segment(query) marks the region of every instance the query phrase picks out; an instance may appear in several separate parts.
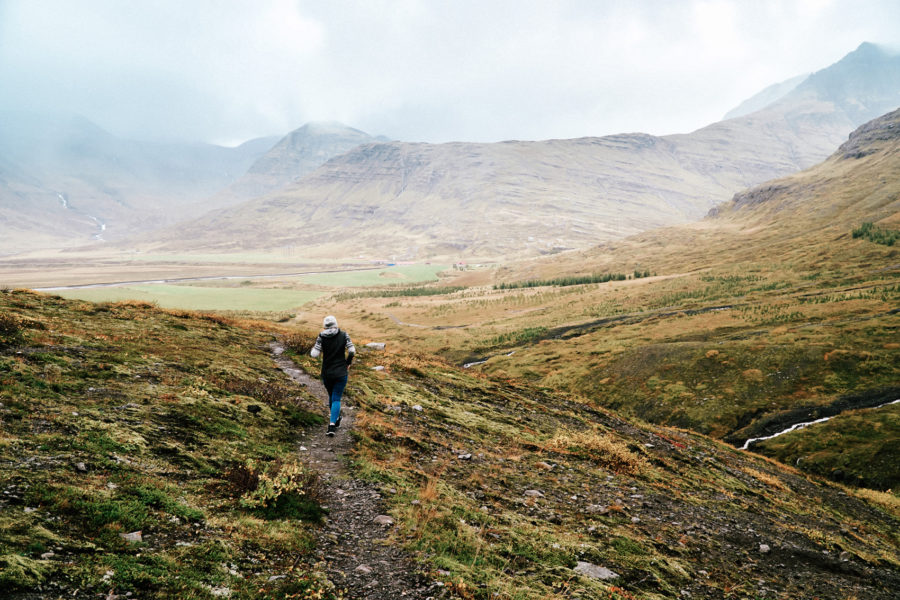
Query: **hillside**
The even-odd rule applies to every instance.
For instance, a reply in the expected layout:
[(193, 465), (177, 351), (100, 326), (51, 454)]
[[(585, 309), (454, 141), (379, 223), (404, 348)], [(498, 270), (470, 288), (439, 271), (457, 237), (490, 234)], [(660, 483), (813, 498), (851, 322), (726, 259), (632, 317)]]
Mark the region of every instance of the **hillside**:
[[(201, 598), (369, 597), (378, 600), (400, 597), (370, 576), (414, 559), (423, 584), (405, 589), (409, 598), (523, 599), (602, 598), (618, 599), (796, 597), (889, 599), (900, 584), (900, 546), (896, 497), (843, 489), (694, 433), (645, 425), (589, 405), (581, 397), (488, 378), (428, 357), (395, 352), (362, 355), (347, 392), (355, 431), (339, 433), (326, 465), (320, 418), (308, 392), (281, 372), (264, 346), (273, 333), (210, 316), (167, 311), (138, 303), (92, 304), (19, 291), (0, 293), (0, 417), (3, 421), (0, 469), (0, 588), (6, 598), (182, 597)], [(361, 529), (380, 532), (366, 545), (390, 547), (383, 565), (353, 565)], [(388, 510), (378, 525), (331, 520), (339, 507), (363, 511), (366, 503)], [(353, 566), (354, 592), (345, 597), (328, 582), (345, 578), (336, 565)], [(328, 470), (346, 446), (349, 473), (335, 480)], [(288, 346), (304, 354), (312, 337), (292, 333)], [(309, 372), (318, 365), (306, 356), (295, 359)]]
[[(595, 404), (652, 421), (692, 429), (741, 445), (746, 439), (770, 434), (789, 425), (847, 411), (827, 427), (834, 433), (819, 438), (812, 427), (753, 447), (808, 470), (856, 484), (890, 490), (900, 482), (895, 442), (900, 436), (899, 405), (873, 408), (900, 397), (900, 361), (896, 312), (900, 289), (897, 247), (885, 243), (900, 230), (900, 111), (895, 111), (858, 129), (828, 160), (807, 171), (744, 191), (699, 223), (645, 233), (584, 251), (511, 264), (496, 270), (473, 270), (446, 279), (431, 297), (426, 290), (383, 290), (323, 299), (316, 308), (344, 315), (349, 327), (441, 354), (458, 364), (470, 363), (490, 375), (581, 393)], [(836, 434), (846, 418), (847, 427), (868, 432), (852, 443)], [(621, 279), (591, 284), (592, 274), (619, 275)]]
[(92, 239), (115, 240), (136, 232), (162, 226), (209, 210), (213, 205), (203, 204), (203, 200), (238, 177), (275, 142), (270, 139), (253, 140), (233, 149), (210, 145), (139, 142), (115, 137), (84, 118), (60, 115), (0, 112), (0, 211), (4, 232), (0, 242), (0, 253), (11, 253), (41, 247), (55, 247), (89, 243)]
[(512, 141), (494, 144), (368, 144), (335, 158), (300, 181), (260, 199), (209, 215), (160, 236), (159, 248), (174, 250), (201, 249), (214, 251), (293, 246), (318, 256), (364, 255), (376, 258), (468, 257), (485, 259), (543, 254), (590, 245), (661, 226), (692, 221), (746, 187), (811, 166), (826, 157), (859, 124), (898, 105), (900, 78), (894, 76), (900, 59), (865, 44), (843, 60), (809, 78), (785, 96), (760, 111), (711, 125), (690, 134), (658, 137), (642, 134), (534, 142)]

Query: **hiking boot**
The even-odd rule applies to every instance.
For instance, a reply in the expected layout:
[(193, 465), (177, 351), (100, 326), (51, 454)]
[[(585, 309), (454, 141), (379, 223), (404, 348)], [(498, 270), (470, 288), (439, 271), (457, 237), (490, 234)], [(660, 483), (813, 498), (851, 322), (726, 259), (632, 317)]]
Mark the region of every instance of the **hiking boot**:
[(340, 427), (340, 426), (342, 419), (342, 410), (334, 424), (335, 429), (336, 428)]
[(335, 435), (336, 425), (334, 424), (329, 424), (327, 430), (326, 435), (332, 437)]

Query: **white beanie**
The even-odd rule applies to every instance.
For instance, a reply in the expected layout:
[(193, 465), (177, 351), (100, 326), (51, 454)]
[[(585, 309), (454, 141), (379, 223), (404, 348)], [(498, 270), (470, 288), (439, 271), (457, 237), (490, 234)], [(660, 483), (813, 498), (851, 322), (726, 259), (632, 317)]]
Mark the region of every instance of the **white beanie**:
[(335, 317), (331, 315), (324, 317), (323, 324), (324, 329), (332, 328), (337, 328), (337, 321)]

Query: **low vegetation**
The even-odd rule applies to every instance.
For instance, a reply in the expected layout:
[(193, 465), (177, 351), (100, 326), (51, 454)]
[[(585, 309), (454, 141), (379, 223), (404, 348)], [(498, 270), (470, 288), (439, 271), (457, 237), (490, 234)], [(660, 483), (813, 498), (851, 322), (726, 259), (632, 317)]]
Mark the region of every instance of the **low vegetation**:
[(887, 246), (893, 246), (900, 238), (900, 231), (892, 230), (880, 227), (875, 225), (871, 222), (865, 222), (851, 232), (854, 239), (862, 238), (875, 243)]
[[(19, 291), (0, 293), (4, 345), (0, 349), (0, 559), (0, 589), (5, 597), (78, 597), (133, 594), (145, 598), (212, 598), (227, 593), (233, 598), (286, 597), (287, 590), (320, 590), (322, 599), (336, 597), (314, 565), (312, 528), (324, 513), (317, 495), (316, 474), (293, 461), (296, 427), (322, 422), (304, 391), (279, 384), (264, 345), (271, 336), (262, 324), (246, 329), (221, 317), (163, 310), (142, 302), (93, 304)], [(287, 574), (288, 578), (269, 581), (269, 576)]]

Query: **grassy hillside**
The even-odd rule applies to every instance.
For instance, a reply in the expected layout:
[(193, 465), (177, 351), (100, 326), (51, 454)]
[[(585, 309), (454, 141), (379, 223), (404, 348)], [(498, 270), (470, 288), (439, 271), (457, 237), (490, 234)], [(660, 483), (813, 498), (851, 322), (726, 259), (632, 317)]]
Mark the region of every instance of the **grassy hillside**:
[[(309, 557), (313, 542), (310, 523), (321, 515), (316, 495), (316, 475), (295, 459), (296, 428), (322, 421), (303, 389), (284, 385), (263, 346), (272, 334), (235, 327), (216, 317), (163, 311), (141, 303), (93, 304), (22, 292), (1, 292), (0, 297), (0, 409), (0, 589), (4, 598), (96, 597), (97, 593), (159, 598), (213, 598), (217, 589), (231, 589), (233, 598), (285, 597), (277, 590), (317, 586), (323, 575), (305, 566), (287, 581), (268, 582), (271, 575), (284, 572), (299, 557)], [(263, 488), (251, 489), (258, 479), (293, 469), (296, 485), (267, 507), (258, 506)]]
[[(477, 367), (490, 374), (583, 394), (596, 404), (656, 422), (685, 427), (734, 442), (771, 433), (770, 428), (790, 417), (808, 421), (837, 407), (850, 408), (896, 399), (900, 370), (897, 311), (900, 288), (899, 249), (852, 233), (868, 221), (880, 231), (899, 231), (900, 113), (895, 112), (860, 129), (832, 158), (811, 170), (746, 191), (716, 211), (715, 216), (693, 225), (658, 230), (582, 252), (509, 265), (492, 273), (472, 272), (459, 279), (470, 287), (441, 296), (368, 298), (365, 306), (338, 298), (319, 301), (319, 306), (349, 317), (354, 328), (440, 353), (459, 364), (486, 361)], [(885, 490), (900, 481), (898, 461), (857, 462), (848, 469), (835, 454), (816, 469), (846, 480), (875, 482)], [(504, 283), (571, 279), (604, 274), (627, 274), (628, 280), (594, 284), (498, 289)], [(889, 420), (879, 435), (869, 438), (871, 456), (891, 451), (900, 433)], [(779, 454), (793, 464), (806, 454)], [(812, 462), (801, 460), (801, 468), (811, 468)], [(794, 435), (815, 436), (812, 429)]]
[[(489, 599), (636, 598), (773, 598), (812, 595), (824, 598), (890, 598), (900, 581), (897, 499), (887, 494), (853, 492), (808, 478), (798, 472), (693, 433), (645, 425), (596, 408), (578, 396), (490, 379), (435, 359), (404, 351), (364, 355), (353, 372), (348, 397), (357, 408), (352, 472), (377, 483), (396, 523), (390, 543), (410, 550), (441, 585), (440, 597)], [(298, 433), (306, 426), (322, 427), (305, 389), (289, 385), (264, 348), (273, 333), (255, 323), (232, 323), (213, 316), (167, 311), (139, 303), (92, 304), (23, 292), (1, 292), (0, 297), (0, 417), (2, 421), (0, 476), (0, 590), (13, 599), (126, 595), (154, 598), (337, 598), (315, 549), (318, 518), (329, 518), (317, 491), (317, 472), (297, 454)], [(278, 500), (263, 506), (266, 476), (291, 476)], [(289, 340), (303, 352), (312, 337), (294, 334)], [(308, 371), (317, 368), (311, 358), (296, 357)], [(140, 542), (122, 537), (140, 531)]]

